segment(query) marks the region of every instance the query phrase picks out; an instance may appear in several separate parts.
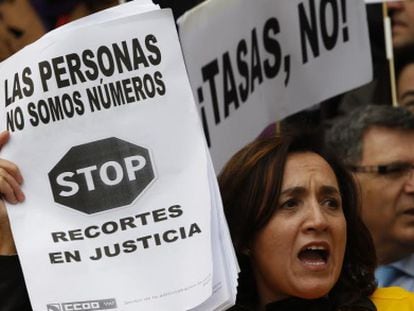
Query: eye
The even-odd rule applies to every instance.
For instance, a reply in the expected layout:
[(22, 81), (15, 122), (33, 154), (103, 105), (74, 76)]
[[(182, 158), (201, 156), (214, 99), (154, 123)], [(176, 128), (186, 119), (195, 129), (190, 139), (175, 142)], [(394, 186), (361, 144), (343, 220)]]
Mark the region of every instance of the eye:
[(394, 179), (398, 179), (404, 176), (408, 173), (410, 172), (412, 166), (410, 163), (400, 162), (396, 162), (398, 163), (393, 163), (386, 165), (379, 165), (378, 168), (378, 174)]
[(414, 99), (410, 99), (406, 101), (403, 101), (401, 104), (401, 105), (407, 108), (412, 108), (410, 109), (414, 108)]
[(323, 201), (322, 200), (322, 205), (328, 207), (329, 209), (336, 210), (341, 208), (341, 203), (339, 199), (335, 198), (328, 198)]
[(287, 210), (295, 208), (299, 203), (300, 202), (296, 199), (292, 199), (294, 198), (290, 199), (289, 199), (283, 202), (280, 206), (281, 209), (289, 209)]

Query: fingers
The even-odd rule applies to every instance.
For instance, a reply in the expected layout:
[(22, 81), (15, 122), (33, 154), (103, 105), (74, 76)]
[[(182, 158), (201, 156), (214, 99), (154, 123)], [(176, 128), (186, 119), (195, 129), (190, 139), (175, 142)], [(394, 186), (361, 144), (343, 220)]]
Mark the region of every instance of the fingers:
[(5, 200), (11, 203), (15, 204), (19, 202), (23, 202), (25, 198), (25, 197), (20, 187), (20, 185), (13, 176), (8, 173), (7, 171), (2, 168), (0, 168), (0, 191), (2, 194)]
[(0, 158), (0, 169), (7, 173), (7, 174), (12, 176), (17, 182), (18, 184), (22, 184), (23, 182), (23, 178), (21, 173), (17, 165), (7, 160), (3, 159)]
[[(14, 163), (4, 159), (0, 159), (0, 193), (7, 202), (12, 203), (24, 202), (25, 197), (21, 189), (21, 185), (23, 182), (23, 178), (21, 173), (18, 167)], [(9, 141), (10, 135), (8, 131), (2, 131), (0, 134), (0, 149)]]
[(0, 133), (0, 149), (7, 143), (10, 137), (10, 133), (7, 131), (3, 131), (1, 132)]

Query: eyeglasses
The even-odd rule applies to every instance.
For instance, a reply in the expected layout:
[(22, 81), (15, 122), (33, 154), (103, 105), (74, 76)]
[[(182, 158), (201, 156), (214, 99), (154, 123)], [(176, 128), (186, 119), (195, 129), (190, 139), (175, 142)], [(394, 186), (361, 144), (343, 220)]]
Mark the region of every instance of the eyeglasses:
[(351, 166), (349, 166), (350, 170), (359, 173), (372, 173), (380, 175), (396, 177), (409, 176), (414, 168), (414, 164), (409, 163), (405, 162), (397, 162), (383, 165)]

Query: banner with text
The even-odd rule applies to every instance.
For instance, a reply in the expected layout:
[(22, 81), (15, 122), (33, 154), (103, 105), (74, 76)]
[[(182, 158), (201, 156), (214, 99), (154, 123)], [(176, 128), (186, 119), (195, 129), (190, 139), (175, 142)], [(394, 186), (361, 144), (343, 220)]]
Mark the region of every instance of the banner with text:
[[(18, 206), (7, 206), (32, 305), (34, 310), (184, 310), (195, 308), (212, 295), (213, 266), (211, 232), (211, 194), (205, 140), (186, 73), (173, 17), (169, 10), (155, 10), (138, 15), (120, 17), (82, 27), (82, 23), (51, 33), (1, 64), (0, 91), (2, 127), (12, 132), (11, 142), (2, 150), (2, 156), (17, 163), (23, 173), (26, 202)], [(135, 5), (126, 3), (128, 13)]]
[(313, 105), (328, 98), (366, 83), (372, 79), (372, 66), (364, 0), (299, 0), (285, 1), (263, 0), (208, 0), (185, 14), (178, 21), (180, 38), (188, 73), (216, 170), (218, 172), (233, 153), (253, 139), (270, 123)]

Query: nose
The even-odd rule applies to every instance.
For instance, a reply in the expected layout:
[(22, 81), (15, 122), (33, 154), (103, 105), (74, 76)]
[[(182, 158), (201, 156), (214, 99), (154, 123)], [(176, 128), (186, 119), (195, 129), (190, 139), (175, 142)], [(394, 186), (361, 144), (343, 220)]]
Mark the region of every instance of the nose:
[(403, 9), (404, 5), (404, 1), (406, 1), (407, 0), (403, 0), (401, 1), (391, 1), (387, 2), (387, 6), (388, 10), (399, 10)]
[(414, 194), (414, 166), (411, 166), (411, 169), (408, 174), (408, 178), (405, 184), (405, 186), (404, 190), (408, 193)]
[(305, 217), (306, 217), (304, 228), (306, 232), (314, 231), (315, 232), (319, 232), (326, 231), (329, 225), (329, 223), (327, 217), (319, 203), (316, 200), (312, 202), (311, 201), (308, 212)]

